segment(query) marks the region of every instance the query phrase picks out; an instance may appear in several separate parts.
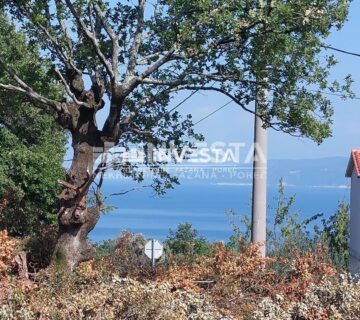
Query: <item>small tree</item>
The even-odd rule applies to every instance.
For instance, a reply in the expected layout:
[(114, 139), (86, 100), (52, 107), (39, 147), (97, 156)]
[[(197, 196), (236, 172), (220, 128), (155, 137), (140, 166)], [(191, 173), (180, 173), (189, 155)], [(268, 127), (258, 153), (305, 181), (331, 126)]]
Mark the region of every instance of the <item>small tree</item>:
[[(160, 0), (154, 5), (141, 0), (136, 4), (126, 1), (118, 1), (23, 0), (0, 1), (7, 13), (26, 34), (31, 44), (39, 44), (44, 61), (52, 63), (52, 79), (63, 85), (66, 95), (61, 99), (49, 96), (24, 79), (10, 57), (0, 56), (0, 68), (8, 77), (0, 83), (0, 89), (21, 95), (45, 110), (51, 110), (58, 123), (70, 132), (74, 151), (73, 162), (62, 185), (64, 190), (59, 197), (59, 237), (56, 251), (65, 259), (71, 270), (80, 262), (92, 258), (94, 251), (86, 236), (94, 227), (100, 217), (101, 203), (87, 208), (86, 195), (92, 182), (110, 164), (104, 163), (94, 169), (94, 149), (104, 148), (107, 144), (127, 146), (133, 142), (142, 147), (151, 142), (155, 147), (165, 144), (181, 150), (192, 138), (200, 138), (193, 131), (190, 117), (182, 120), (177, 112), (171, 112), (166, 108), (176, 93), (186, 90), (216, 91), (231, 99), (244, 110), (254, 113), (249, 105), (256, 99), (256, 89), (263, 87), (271, 93), (271, 99), (258, 111), (266, 125), (291, 134), (307, 136), (319, 142), (329, 135), (332, 111), (329, 100), (321, 94), (320, 89), (341, 90), (340, 84), (327, 82), (329, 69), (335, 62), (333, 57), (321, 58), (319, 54), (324, 39), (334, 27), (340, 28), (346, 19), (348, 2), (344, 0), (295, 1), (211, 0), (200, 1), (178, 0)], [(155, 163), (148, 159), (144, 161), (156, 174), (153, 187), (159, 192), (177, 182)], [(126, 175), (142, 181), (141, 171), (136, 167), (121, 163), (115, 166)], [(105, 124), (99, 128), (96, 119), (97, 112), (106, 106), (107, 114)], [(15, 50), (15, 43), (8, 43), (8, 50)], [(267, 78), (266, 84), (256, 80)]]
[(198, 236), (198, 233), (196, 229), (194, 229), (190, 223), (186, 223), (182, 224), (179, 224), (175, 232), (170, 229), (169, 234), (165, 242), (167, 248), (171, 253), (181, 257), (190, 262), (193, 262), (196, 258), (200, 256), (207, 255), (210, 253), (211, 246), (203, 236)]
[(267, 247), (269, 255), (282, 256), (287, 257), (292, 254), (291, 250), (297, 250), (302, 253), (314, 251), (316, 245), (321, 243), (309, 229), (312, 223), (316, 223), (323, 215), (322, 213), (316, 213), (306, 218), (300, 219), (302, 212), (299, 210), (294, 210), (293, 206), (295, 202), (296, 198), (295, 194), (287, 196), (285, 190), (285, 184), (281, 178), (278, 187), (278, 193), (274, 198), (276, 205), (274, 209), (274, 219), (267, 229), (267, 239), (268, 237)]
[(317, 231), (321, 239), (328, 248), (330, 257), (333, 263), (337, 268), (341, 268), (347, 270), (349, 262), (349, 238), (350, 234), (349, 227), (350, 218), (349, 209), (349, 205), (343, 202), (340, 202), (337, 211), (326, 220), (324, 219), (322, 220), (323, 226), (322, 231), (319, 227)]

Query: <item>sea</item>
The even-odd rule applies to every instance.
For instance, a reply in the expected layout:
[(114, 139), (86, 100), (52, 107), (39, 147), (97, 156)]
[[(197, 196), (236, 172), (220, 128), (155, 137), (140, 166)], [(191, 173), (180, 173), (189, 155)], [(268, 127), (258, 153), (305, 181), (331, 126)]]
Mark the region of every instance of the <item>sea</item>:
[[(103, 192), (105, 196), (114, 193), (125, 193), (107, 199), (106, 204), (112, 207), (109, 212), (102, 214), (99, 222), (89, 236), (91, 241), (98, 243), (107, 240), (116, 238), (125, 230), (135, 233), (140, 233), (149, 239), (165, 240), (170, 230), (175, 230), (180, 223), (190, 223), (198, 231), (198, 235), (206, 237), (210, 241), (227, 241), (232, 234), (234, 223), (241, 229), (246, 228), (242, 223), (244, 216), (250, 218), (251, 212), (251, 194), (252, 188), (250, 183), (223, 182), (218, 180), (200, 181), (186, 181), (161, 196), (156, 195), (151, 188), (143, 188), (126, 180), (115, 180), (105, 181)], [(295, 196), (295, 201), (291, 208), (291, 212), (298, 214), (299, 222), (316, 214), (323, 214), (323, 218), (328, 218), (336, 212), (340, 202), (349, 203), (350, 191), (348, 185), (285, 185), (285, 197)], [(273, 220), (278, 200), (278, 184), (268, 184), (268, 206), (267, 215), (269, 223)]]

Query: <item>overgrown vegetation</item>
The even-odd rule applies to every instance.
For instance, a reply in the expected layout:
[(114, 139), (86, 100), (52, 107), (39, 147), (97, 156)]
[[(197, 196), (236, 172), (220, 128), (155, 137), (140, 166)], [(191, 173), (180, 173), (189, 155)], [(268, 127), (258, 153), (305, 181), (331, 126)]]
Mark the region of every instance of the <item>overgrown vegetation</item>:
[[(144, 253), (144, 247), (147, 240), (143, 235), (124, 232), (118, 239), (106, 241), (97, 246), (97, 256), (91, 261), (81, 264), (76, 272), (71, 273), (60, 263), (31, 274), (29, 281), (16, 276), (18, 266), (15, 260), (21, 242), (9, 236), (5, 230), (0, 235), (0, 270), (0, 303), (0, 317), (6, 319), (160, 319), (164, 320), (171, 319), (304, 319), (357, 319), (360, 315), (360, 289), (348, 276), (345, 269), (348, 257), (348, 206), (341, 203), (335, 214), (319, 222), (318, 215), (299, 222), (299, 212), (294, 212), (292, 208), (296, 196), (287, 197), (284, 186), (280, 182), (274, 219), (268, 231), (270, 254), (265, 260), (258, 255), (258, 247), (249, 243), (247, 237), (248, 224), (241, 226), (233, 224), (234, 233), (228, 243), (210, 243), (188, 223), (180, 224), (176, 230), (171, 230), (165, 242), (165, 256), (158, 261), (155, 270)], [(313, 233), (308, 230), (314, 220), (318, 222)]]
[[(61, 265), (54, 265), (31, 276), (31, 280), (22, 280), (13, 275), (16, 265), (12, 257), (16, 254), (16, 241), (3, 232), (0, 239), (1, 249), (7, 248), (7, 255), (0, 255), (2, 268), (0, 295), (0, 318), (5, 319), (145, 319), (290, 319), (343, 319), (360, 315), (360, 289), (352, 283), (346, 274), (338, 271), (329, 261), (326, 249), (319, 246), (312, 252), (303, 252), (293, 249), (288, 256), (274, 256), (264, 259), (259, 257), (257, 247), (252, 245), (244, 245), (240, 254), (221, 243), (211, 244), (209, 254), (197, 256), (196, 262), (169, 258), (169, 263), (159, 263), (157, 270), (152, 270), (149, 259), (142, 259), (143, 251), (138, 249), (143, 243), (143, 237), (126, 233), (119, 238), (111, 251), (98, 258), (80, 265), (76, 272), (70, 273)], [(281, 264), (283, 272), (276, 272)]]
[[(269, 208), (269, 214), (274, 217), (267, 220), (267, 252), (270, 257), (291, 257), (293, 249), (302, 253), (314, 252), (319, 245), (327, 249), (329, 261), (338, 269), (347, 270), (349, 254), (348, 250), (349, 234), (349, 205), (340, 201), (336, 212), (327, 219), (324, 219), (322, 213), (316, 213), (312, 215), (306, 214), (307, 218), (300, 218), (304, 213), (294, 210), (294, 206), (296, 199), (296, 195), (287, 195), (285, 189), (285, 184), (281, 178), (278, 187), (278, 193), (274, 199), (276, 206), (273, 208)], [(227, 213), (230, 218), (230, 223), (234, 232), (227, 245), (234, 250), (240, 251), (243, 246), (250, 243), (250, 239), (251, 223), (248, 216), (240, 216), (235, 212), (231, 210)]]

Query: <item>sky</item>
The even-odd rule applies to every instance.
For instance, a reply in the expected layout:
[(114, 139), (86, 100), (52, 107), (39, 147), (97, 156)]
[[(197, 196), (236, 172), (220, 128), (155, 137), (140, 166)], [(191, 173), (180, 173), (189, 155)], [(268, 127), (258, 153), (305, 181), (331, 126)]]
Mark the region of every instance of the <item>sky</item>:
[[(329, 96), (334, 108), (332, 132), (332, 137), (326, 139), (322, 144), (318, 145), (310, 139), (293, 137), (284, 133), (275, 131), (271, 129), (268, 130), (268, 159), (314, 159), (328, 157), (349, 157), (352, 148), (360, 147), (360, 99), (343, 101), (340, 97)], [(244, 159), (251, 149), (251, 144), (253, 140), (253, 131), (254, 117), (235, 104), (233, 102), (210, 117), (195, 126), (196, 131), (203, 134), (209, 146), (214, 142), (237, 143), (244, 143), (243, 154)], [(348, 20), (340, 31), (334, 31), (326, 41), (328, 45), (348, 51), (360, 54), (360, 40), (358, 40), (358, 33), (360, 29), (360, 0), (354, 0), (351, 5)], [(229, 101), (229, 98), (217, 93), (199, 92), (180, 107), (178, 111), (183, 114), (192, 113), (194, 123)], [(350, 73), (354, 81), (353, 90), (356, 96), (360, 97), (360, 58), (342, 53), (331, 51), (339, 62), (332, 70), (331, 78), (341, 81)], [(98, 124), (102, 124), (106, 115), (107, 107), (100, 112)], [(174, 100), (174, 105), (179, 101)]]

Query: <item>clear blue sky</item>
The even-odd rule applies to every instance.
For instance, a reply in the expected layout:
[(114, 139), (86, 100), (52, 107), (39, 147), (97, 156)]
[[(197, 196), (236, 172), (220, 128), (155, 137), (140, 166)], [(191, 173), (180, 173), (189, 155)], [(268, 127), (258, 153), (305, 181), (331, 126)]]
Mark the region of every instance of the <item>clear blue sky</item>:
[[(335, 109), (333, 129), (333, 137), (329, 138), (320, 146), (308, 139), (295, 138), (288, 135), (270, 130), (269, 135), (269, 159), (289, 159), (318, 158), (336, 156), (348, 156), (352, 148), (360, 146), (360, 100), (352, 100), (344, 101), (340, 98), (331, 96), (331, 100)], [(206, 141), (211, 142), (215, 141), (244, 142), (249, 145), (253, 138), (253, 117), (240, 109), (234, 103), (202, 122), (196, 128), (205, 135)], [(349, 20), (341, 30), (332, 34), (327, 41), (330, 45), (349, 51), (360, 53), (360, 41), (358, 35), (360, 31), (360, 1), (354, 1), (351, 6)], [(216, 94), (196, 94), (192, 99), (181, 107), (183, 111), (187, 111), (193, 114), (194, 123), (229, 100)], [(356, 95), (360, 97), (360, 58), (335, 52), (333, 52), (339, 62), (333, 70), (332, 77), (340, 80), (350, 73), (355, 81), (353, 89)]]
[[(360, 146), (360, 100), (350, 100), (344, 101), (339, 97), (329, 96), (333, 104), (335, 112), (333, 119), (333, 136), (324, 141), (320, 146), (308, 139), (297, 138), (269, 129), (269, 159), (293, 159), (316, 158), (339, 156), (349, 156), (351, 149)], [(253, 138), (253, 116), (234, 104), (231, 104), (196, 126), (197, 131), (203, 133), (208, 143), (219, 141), (230, 142), (242, 142), (246, 144), (243, 157), (245, 157)], [(360, 53), (360, 41), (358, 35), (360, 28), (360, 1), (354, 0), (351, 6), (349, 19), (341, 31), (334, 31), (328, 39), (327, 44), (352, 52)], [(178, 109), (182, 114), (191, 113), (195, 122), (218, 108), (230, 99), (219, 94), (206, 92), (196, 94)], [(332, 78), (341, 80), (350, 73), (355, 81), (353, 88), (356, 96), (360, 97), (360, 58), (332, 51), (340, 63), (333, 69)], [(99, 125), (103, 122), (108, 108), (104, 108), (99, 114)]]

